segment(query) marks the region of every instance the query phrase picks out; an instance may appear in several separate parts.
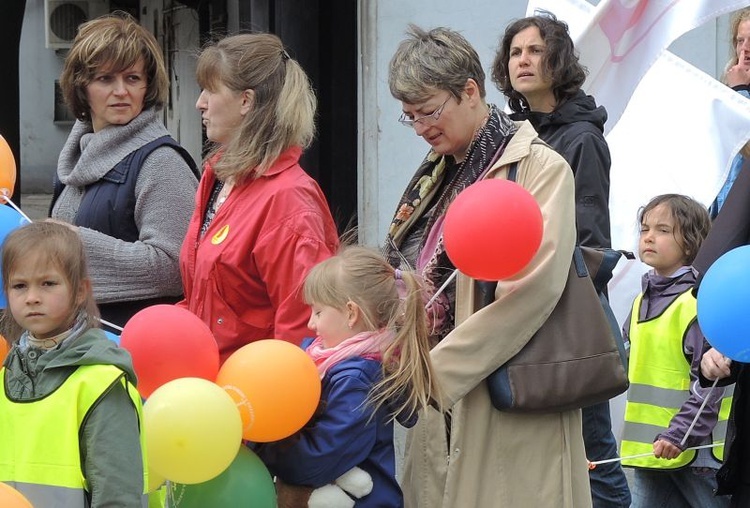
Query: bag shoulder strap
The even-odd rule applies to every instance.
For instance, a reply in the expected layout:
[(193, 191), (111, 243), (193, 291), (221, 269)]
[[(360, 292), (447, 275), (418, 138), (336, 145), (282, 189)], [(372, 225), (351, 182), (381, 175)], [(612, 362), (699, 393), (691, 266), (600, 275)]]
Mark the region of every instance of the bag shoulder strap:
[[(588, 273), (591, 277), (597, 292), (603, 292), (606, 288), (609, 281), (612, 277), (614, 269), (623, 255), (627, 259), (635, 259), (634, 253), (628, 251), (602, 247), (598, 248), (582, 246), (576, 243), (573, 258), (577, 272), (580, 277), (584, 277)], [(510, 164), (507, 180), (515, 182), (517, 178), (518, 163), (517, 161)]]

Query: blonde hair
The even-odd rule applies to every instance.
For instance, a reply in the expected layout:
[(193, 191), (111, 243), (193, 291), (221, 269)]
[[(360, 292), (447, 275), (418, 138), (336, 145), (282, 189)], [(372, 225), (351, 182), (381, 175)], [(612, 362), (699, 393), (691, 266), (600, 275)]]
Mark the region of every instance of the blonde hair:
[[(86, 313), (88, 328), (99, 327), (99, 312), (94, 299), (88, 277), (85, 248), (78, 235), (65, 225), (49, 222), (33, 222), (12, 231), (5, 240), (2, 246), (2, 264), (3, 290), (7, 298), (9, 284), (19, 260), (32, 258), (36, 268), (41, 270), (50, 267), (55, 267), (64, 276), (70, 287), (72, 302), (76, 301), (75, 297), (84, 291), (85, 297), (69, 311), (71, 327), (77, 315), (82, 312)], [(10, 341), (16, 340), (24, 331), (13, 318), (8, 308), (0, 319), (0, 331)]]
[[(740, 24), (746, 21), (750, 21), (750, 7), (739, 10), (732, 15), (730, 23), (730, 31), (731, 35), (730, 44), (730, 58), (724, 70), (724, 74), (722, 76), (722, 81), (728, 85), (727, 76), (729, 69), (738, 64), (739, 58), (736, 50), (737, 38)], [(747, 159), (750, 158), (750, 141), (741, 148), (739, 153)]]
[(730, 31), (731, 35), (730, 44), (730, 58), (725, 69), (724, 79), (725, 79), (726, 73), (731, 67), (738, 64), (738, 57), (736, 49), (739, 26), (742, 22), (750, 21), (750, 7), (735, 12), (732, 16), (730, 22)]
[(206, 157), (212, 158), (218, 151), (222, 154), (212, 167), (222, 181), (232, 176), (237, 182), (249, 177), (259, 177), (270, 167), (283, 151), (293, 146), (308, 147), (314, 138), (315, 126), (316, 99), (308, 78), (298, 62), (288, 56), (280, 39), (274, 34), (236, 34), (210, 44), (203, 49), (198, 59), (196, 75), (200, 88), (215, 92), (222, 84), (235, 93), (251, 89), (254, 93), (252, 109), (243, 119), (233, 138), (225, 146), (215, 146)]
[[(412, 272), (397, 272), (375, 251), (361, 246), (344, 246), (338, 254), (316, 265), (309, 273), (304, 284), (304, 297), (307, 302), (343, 309), (351, 301), (360, 307), (366, 327), (371, 331), (386, 330), (394, 332), (394, 339), (385, 345), (382, 355), (383, 377), (370, 391), (369, 402), (376, 411), (383, 405), (392, 402), (391, 419), (400, 414), (410, 417), (433, 402), (441, 406), (442, 398), (438, 384), (432, 372), (429, 350), (428, 330), (423, 287), (420, 279)], [(405, 294), (399, 296), (399, 285), (403, 281)]]
[(85, 121), (90, 115), (90, 107), (87, 96), (86, 89), (98, 71), (121, 72), (135, 65), (139, 60), (143, 61), (147, 84), (147, 89), (144, 99), (144, 109), (154, 108), (159, 109), (163, 107), (168, 95), (169, 81), (161, 51), (155, 37), (127, 13), (119, 11), (112, 14), (102, 16), (81, 25), (70, 50), (66, 57), (60, 80), (60, 85), (64, 99), (76, 118)]

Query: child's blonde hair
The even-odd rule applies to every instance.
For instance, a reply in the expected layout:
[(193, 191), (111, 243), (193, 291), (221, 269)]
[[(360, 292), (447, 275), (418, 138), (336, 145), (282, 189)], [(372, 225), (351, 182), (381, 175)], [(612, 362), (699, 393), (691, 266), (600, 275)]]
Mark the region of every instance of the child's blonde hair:
[[(72, 300), (75, 305), (71, 308), (70, 319), (71, 327), (78, 313), (85, 311), (89, 328), (99, 327), (99, 313), (92, 293), (87, 270), (86, 256), (83, 244), (78, 235), (67, 226), (50, 222), (35, 222), (23, 226), (11, 232), (2, 244), (2, 264), (3, 290), (7, 298), (9, 285), (19, 259), (32, 259), (39, 270), (52, 266), (59, 270), (70, 286)], [(10, 341), (16, 340), (24, 330), (14, 320), (8, 308), (0, 319), (0, 328), (4, 336)], [(85, 296), (77, 303), (75, 297), (83, 292)]]
[(432, 373), (429, 352), (428, 328), (421, 281), (413, 272), (402, 272), (393, 268), (375, 251), (361, 246), (344, 246), (338, 254), (316, 265), (307, 276), (304, 285), (304, 297), (307, 303), (324, 305), (343, 310), (350, 301), (360, 307), (366, 327), (371, 331), (382, 330), (394, 331), (395, 337), (382, 351), (383, 379), (371, 389), (369, 400), (376, 410), (385, 403), (397, 401), (391, 413), (391, 419), (402, 413), (408, 418), (432, 403), (440, 407), (441, 399), (439, 387)]

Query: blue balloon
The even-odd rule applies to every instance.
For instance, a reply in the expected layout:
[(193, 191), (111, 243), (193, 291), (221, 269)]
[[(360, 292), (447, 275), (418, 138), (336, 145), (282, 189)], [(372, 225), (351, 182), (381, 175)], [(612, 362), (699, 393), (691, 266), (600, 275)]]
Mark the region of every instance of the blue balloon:
[(119, 346), (120, 344), (120, 336), (114, 333), (107, 330), (104, 330), (104, 332), (108, 339), (109, 339)]
[(727, 357), (740, 362), (750, 363), (750, 246), (742, 246), (727, 252), (714, 262), (707, 271), (701, 283), (697, 298), (697, 307), (698, 321), (702, 331), (711, 346)]
[[(0, 247), (9, 234), (9, 233), (24, 224), (29, 222), (17, 211), (12, 207), (8, 205), (0, 205)], [(0, 270), (0, 309), (4, 309), (7, 308), (7, 302), (4, 289), (4, 285)]]

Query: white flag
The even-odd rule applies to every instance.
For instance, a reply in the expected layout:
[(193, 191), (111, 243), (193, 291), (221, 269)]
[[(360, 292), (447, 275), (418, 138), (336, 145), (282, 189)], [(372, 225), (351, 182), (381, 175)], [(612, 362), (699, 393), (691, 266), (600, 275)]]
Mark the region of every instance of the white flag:
[(664, 50), (681, 35), (723, 14), (748, 6), (748, 0), (603, 0), (594, 10), (586, 28), (575, 40), (581, 59), (590, 71), (585, 86), (586, 91), (596, 97), (599, 103), (606, 105), (609, 115), (606, 130), (611, 130), (618, 121), (638, 83)]
[[(612, 157), (610, 203), (613, 246), (637, 252), (638, 233), (637, 210), (657, 194), (676, 193), (690, 196), (708, 206), (714, 199), (725, 179), (734, 156), (750, 136), (750, 101), (741, 95), (684, 61), (665, 51), (641, 81), (621, 120), (607, 137)], [(624, 319), (636, 294), (640, 291), (640, 276), (648, 267), (635, 262), (621, 263), (610, 286), (611, 303), (620, 322)]]

